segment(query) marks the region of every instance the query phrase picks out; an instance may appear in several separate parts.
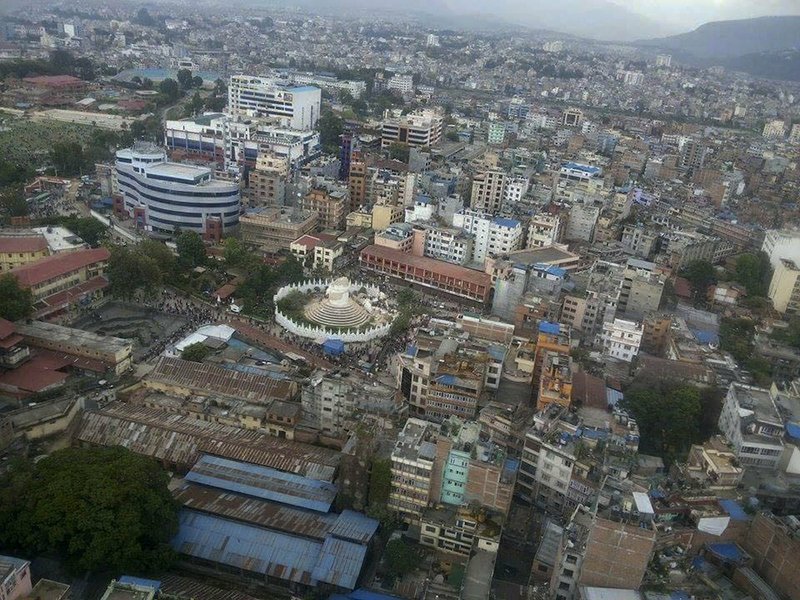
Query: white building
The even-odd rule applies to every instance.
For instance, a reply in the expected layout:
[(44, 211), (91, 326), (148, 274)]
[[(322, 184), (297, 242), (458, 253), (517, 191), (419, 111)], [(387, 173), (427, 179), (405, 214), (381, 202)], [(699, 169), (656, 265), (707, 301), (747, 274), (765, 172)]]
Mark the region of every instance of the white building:
[(404, 116), (398, 112), (386, 113), (381, 128), (381, 148), (386, 148), (395, 143), (418, 147), (427, 147), (435, 144), (442, 138), (443, 118), (438, 112), (428, 109), (424, 109)]
[(396, 74), (387, 81), (387, 89), (400, 92), (401, 94), (412, 93), (414, 92), (414, 84), (412, 75), (406, 75)]
[(619, 318), (615, 318), (613, 322), (604, 322), (602, 335), (604, 354), (609, 357), (626, 362), (631, 362), (638, 354), (642, 339), (643, 333), (643, 328), (641, 324)]
[(487, 141), (489, 144), (498, 145), (503, 144), (505, 140), (506, 126), (503, 122), (494, 121), (489, 123), (487, 131)]
[(793, 144), (800, 144), (800, 123), (793, 125), (789, 137), (789, 142)]
[(434, 34), (428, 34), (426, 40), (426, 46), (431, 47), (436, 47), (440, 46), (439, 36), (438, 36)]
[(462, 230), (457, 228), (439, 227), (425, 227), (425, 237), (424, 256), (447, 262), (462, 265), (471, 260), (473, 253), (473, 237)]
[(266, 117), (278, 119), (281, 126), (300, 130), (310, 130), (315, 127), (320, 115), (321, 92), (319, 88), (311, 86), (288, 87), (271, 78), (245, 75), (234, 75), (230, 78), (228, 90), (228, 110), (230, 114), (253, 117)]
[(563, 41), (559, 40), (555, 40), (551, 41), (543, 43), (543, 51), (551, 53), (555, 53), (563, 51), (564, 47)]
[(520, 177), (507, 180), (503, 193), (502, 207), (504, 212), (508, 212), (510, 208), (518, 204), (529, 190), (529, 179)]
[(527, 248), (536, 248), (554, 245), (560, 241), (562, 226), (562, 221), (560, 216), (546, 213), (539, 213), (531, 218), (528, 229)]
[(733, 446), (738, 459), (743, 467), (760, 468), (775, 468), (780, 461), (784, 448), (782, 438), (784, 434), (784, 424), (774, 398), (770, 390), (733, 383), (729, 387), (719, 419), (720, 429)]
[(656, 67), (665, 67), (670, 68), (672, 60), (672, 55), (657, 55), (656, 60)]
[(522, 247), (523, 239), (523, 231), (521, 222), (514, 219), (496, 217), (470, 209), (464, 209), (455, 214), (453, 220), (453, 226), (461, 229), (474, 236), (472, 262), (483, 265), (487, 257), (507, 254)]
[(800, 230), (786, 229), (781, 230), (768, 230), (765, 235), (764, 241), (761, 249), (769, 256), (771, 265), (773, 269), (777, 268), (780, 263), (781, 259), (787, 259), (800, 264)]
[(778, 140), (784, 138), (786, 134), (786, 128), (783, 120), (773, 120), (766, 123), (763, 130), (762, 136), (766, 139)]
[(405, 223), (412, 223), (418, 221), (429, 221), (433, 219), (437, 212), (437, 203), (428, 196), (417, 196), (414, 201), (413, 205), (405, 207)]
[(193, 230), (199, 233), (206, 233), (212, 221), (222, 232), (238, 226), (241, 207), (239, 185), (238, 181), (227, 181), (215, 180), (210, 169), (198, 166), (167, 162), (166, 151), (151, 144), (138, 144), (132, 148), (117, 151), (115, 168), (119, 188), (123, 195), (125, 211), (135, 220), (136, 224), (146, 230), (172, 234), (176, 228)]

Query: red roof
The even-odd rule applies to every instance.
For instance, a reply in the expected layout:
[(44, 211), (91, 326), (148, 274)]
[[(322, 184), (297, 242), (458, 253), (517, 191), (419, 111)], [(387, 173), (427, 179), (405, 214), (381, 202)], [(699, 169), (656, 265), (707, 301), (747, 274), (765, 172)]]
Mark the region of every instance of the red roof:
[(44, 236), (12, 236), (10, 237), (0, 237), (0, 252), (7, 253), (15, 252), (18, 253), (36, 252), (46, 250), (48, 247)]
[(81, 250), (50, 256), (36, 262), (18, 267), (10, 271), (17, 279), (22, 286), (30, 287), (99, 262), (108, 260), (110, 256), (109, 250), (102, 247), (94, 249)]
[(58, 87), (62, 87), (76, 85), (85, 85), (86, 82), (78, 78), (68, 75), (56, 75), (52, 76), (42, 76), (26, 77), (23, 81), (37, 86)]
[(3, 339), (13, 334), (15, 330), (14, 324), (6, 319), (0, 318), (0, 339)]
[(108, 280), (102, 276), (96, 276), (82, 283), (49, 296), (37, 303), (37, 309), (34, 316), (38, 318), (44, 317), (50, 314), (77, 302), (86, 295), (101, 289), (108, 287)]
[(415, 256), (401, 251), (378, 245), (370, 245), (363, 249), (361, 253), (362, 260), (367, 255), (423, 269), (444, 276), (481, 286), (491, 287), (491, 276), (484, 272), (425, 257)]
[(682, 277), (676, 277), (674, 285), (674, 290), (677, 297), (682, 298), (691, 298), (692, 294), (691, 290), (691, 286), (688, 280)]

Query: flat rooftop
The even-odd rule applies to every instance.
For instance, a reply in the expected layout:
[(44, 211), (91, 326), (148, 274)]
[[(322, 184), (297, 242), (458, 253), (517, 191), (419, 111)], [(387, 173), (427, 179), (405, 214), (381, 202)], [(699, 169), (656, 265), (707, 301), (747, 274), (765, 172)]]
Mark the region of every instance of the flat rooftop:
[(19, 323), (15, 325), (17, 333), (29, 338), (48, 340), (50, 342), (59, 342), (73, 346), (79, 346), (84, 348), (93, 349), (103, 353), (131, 352), (132, 344), (129, 340), (112, 336), (101, 336), (91, 332), (40, 321), (32, 321), (28, 323)]

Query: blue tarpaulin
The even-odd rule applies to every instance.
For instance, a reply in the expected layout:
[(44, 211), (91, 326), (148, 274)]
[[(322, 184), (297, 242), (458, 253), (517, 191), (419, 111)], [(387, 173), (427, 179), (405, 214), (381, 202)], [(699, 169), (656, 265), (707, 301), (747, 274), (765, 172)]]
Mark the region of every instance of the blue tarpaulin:
[(118, 579), (119, 584), (134, 585), (147, 588), (151, 588), (155, 591), (159, 591), (161, 586), (161, 582), (156, 580), (147, 579), (124, 575)]
[(740, 505), (735, 500), (729, 499), (723, 499), (719, 501), (720, 505), (730, 517), (733, 521), (748, 521), (750, 518)]
[(338, 339), (327, 339), (323, 344), (323, 353), (336, 356), (343, 354), (345, 350), (345, 345), (343, 341)]
[(560, 332), (560, 324), (545, 321), (541, 321), (539, 325), (539, 331), (546, 334), (554, 335), (558, 335)]
[(794, 439), (800, 439), (800, 424), (790, 422), (785, 423), (785, 428), (788, 436)]
[(723, 560), (737, 563), (742, 561), (745, 557), (742, 551), (737, 544), (730, 542), (721, 542), (719, 543), (713, 543), (706, 545), (709, 551)]

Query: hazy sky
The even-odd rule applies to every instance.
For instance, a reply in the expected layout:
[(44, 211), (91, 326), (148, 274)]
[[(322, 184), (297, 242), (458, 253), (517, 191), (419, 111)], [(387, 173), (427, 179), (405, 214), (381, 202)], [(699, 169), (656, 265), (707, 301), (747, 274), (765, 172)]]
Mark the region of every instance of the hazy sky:
[(707, 21), (745, 18), (769, 15), (800, 15), (800, 0), (611, 0), (616, 4), (637, 12), (655, 20), (668, 20), (671, 24), (685, 28), (693, 28)]

